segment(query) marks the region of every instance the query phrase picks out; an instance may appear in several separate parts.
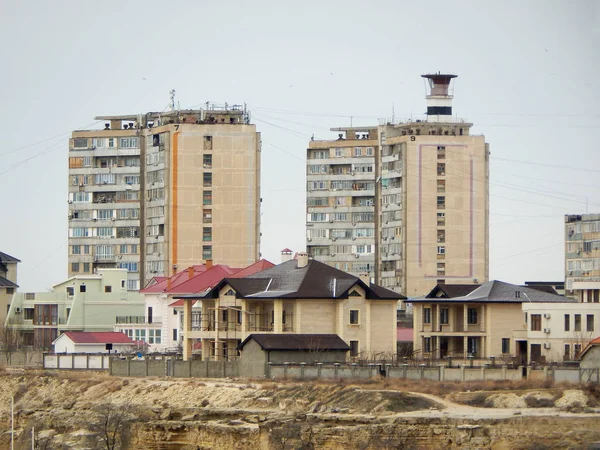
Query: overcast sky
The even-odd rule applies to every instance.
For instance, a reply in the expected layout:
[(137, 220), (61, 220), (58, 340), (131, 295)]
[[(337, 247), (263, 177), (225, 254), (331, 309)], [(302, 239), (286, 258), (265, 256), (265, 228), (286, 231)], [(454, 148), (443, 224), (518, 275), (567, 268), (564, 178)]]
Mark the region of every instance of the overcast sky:
[(420, 116), (426, 110), (421, 74), (434, 71), (456, 73), (454, 113), (474, 123), (473, 134), (484, 134), (491, 147), (490, 278), (519, 283), (528, 280), (562, 280), (564, 276), (564, 213), (600, 212), (600, 120), (598, 76), (600, 69), (600, 2), (596, 1), (377, 1), (241, 1), (213, 2), (191, 1), (18, 1), (0, 0), (0, 120), (3, 139), (0, 148), (0, 183), (1, 191), (0, 250), (21, 259), (18, 283), (23, 291), (42, 291), (67, 278), (67, 140), (71, 130), (89, 127), (96, 115), (122, 114), (164, 110), (169, 101), (169, 90), (174, 89), (181, 108), (198, 107), (207, 102), (247, 103), (263, 141), (262, 166), (262, 256), (278, 264), (280, 250), (287, 246), (297, 251), (305, 248), (305, 152), (309, 138), (333, 138), (330, 127), (379, 123), (377, 118)]

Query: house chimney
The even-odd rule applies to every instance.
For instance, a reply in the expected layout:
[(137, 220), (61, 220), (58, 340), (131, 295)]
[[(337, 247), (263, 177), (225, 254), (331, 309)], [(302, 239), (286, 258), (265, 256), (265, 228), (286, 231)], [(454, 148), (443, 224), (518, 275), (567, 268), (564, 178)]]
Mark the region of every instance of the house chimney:
[(299, 252), (297, 255), (297, 268), (302, 268), (307, 266), (308, 264), (308, 256), (306, 252)]
[(360, 273), (359, 276), (360, 280), (364, 282), (367, 286), (370, 286), (370, 283), (371, 281), (369, 273)]
[(206, 269), (208, 270), (212, 268), (213, 266), (213, 260), (211, 259), (207, 259), (205, 263)]
[(171, 288), (171, 277), (168, 277), (167, 280), (167, 286), (166, 290), (170, 290)]
[(194, 268), (195, 267), (192, 266), (188, 267), (187, 272), (188, 270), (188, 277), (189, 279), (193, 277), (194, 275)]
[(292, 259), (293, 257), (293, 252), (291, 249), (287, 248), (286, 248), (281, 251), (281, 263), (286, 262)]

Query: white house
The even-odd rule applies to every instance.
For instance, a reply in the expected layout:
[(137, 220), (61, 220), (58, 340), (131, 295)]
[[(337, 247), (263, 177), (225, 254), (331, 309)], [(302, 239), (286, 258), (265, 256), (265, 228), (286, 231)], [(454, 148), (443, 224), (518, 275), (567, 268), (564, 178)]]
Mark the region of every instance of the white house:
[(523, 302), (522, 309), (527, 328), (524, 336), (531, 348), (531, 359), (539, 362), (564, 361), (574, 360), (579, 357), (583, 349), (599, 334), (600, 326), (600, 303), (549, 303)]
[(134, 347), (135, 343), (127, 336), (120, 332), (82, 332), (66, 331), (53, 341), (54, 353), (109, 353), (120, 353), (129, 351)]

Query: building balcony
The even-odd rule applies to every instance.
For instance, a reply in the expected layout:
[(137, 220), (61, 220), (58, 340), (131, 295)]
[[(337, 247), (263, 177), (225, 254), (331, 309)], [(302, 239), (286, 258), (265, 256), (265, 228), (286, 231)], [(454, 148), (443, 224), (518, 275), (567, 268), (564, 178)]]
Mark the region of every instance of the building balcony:
[(149, 318), (146, 316), (116, 316), (116, 321), (114, 322), (118, 325), (125, 325), (123, 324), (132, 325), (146, 325), (150, 324), (154, 325), (162, 323), (162, 317), (152, 316), (154, 317)]

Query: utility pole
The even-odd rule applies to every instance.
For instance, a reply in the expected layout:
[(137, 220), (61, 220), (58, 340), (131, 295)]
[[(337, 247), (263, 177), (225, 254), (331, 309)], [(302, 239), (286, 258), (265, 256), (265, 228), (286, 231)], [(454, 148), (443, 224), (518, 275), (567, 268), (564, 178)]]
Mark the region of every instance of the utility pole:
[(11, 399), (11, 450), (14, 450), (14, 396), (12, 396)]

